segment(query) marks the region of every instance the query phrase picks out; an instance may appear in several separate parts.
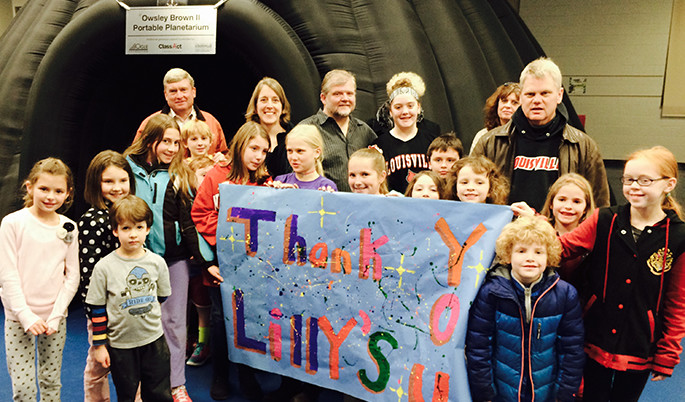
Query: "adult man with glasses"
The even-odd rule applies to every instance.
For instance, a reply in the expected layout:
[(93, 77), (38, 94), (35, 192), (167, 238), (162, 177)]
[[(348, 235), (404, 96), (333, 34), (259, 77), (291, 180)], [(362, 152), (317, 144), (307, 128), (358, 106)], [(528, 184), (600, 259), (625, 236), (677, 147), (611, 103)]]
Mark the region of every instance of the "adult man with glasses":
[(564, 110), (558, 107), (562, 100), (563, 92), (559, 67), (550, 58), (540, 58), (528, 64), (520, 75), (521, 91), (520, 108), (516, 111), (509, 122), (488, 132), (477, 144), (472, 154), (485, 156), (494, 161), (505, 175), (511, 179), (509, 203), (524, 201), (539, 211), (542, 206), (549, 188), (560, 175), (573, 172), (584, 176), (591, 184), (596, 205), (600, 207), (609, 205), (609, 189), (603, 161), (596, 143), (585, 133), (569, 125)]

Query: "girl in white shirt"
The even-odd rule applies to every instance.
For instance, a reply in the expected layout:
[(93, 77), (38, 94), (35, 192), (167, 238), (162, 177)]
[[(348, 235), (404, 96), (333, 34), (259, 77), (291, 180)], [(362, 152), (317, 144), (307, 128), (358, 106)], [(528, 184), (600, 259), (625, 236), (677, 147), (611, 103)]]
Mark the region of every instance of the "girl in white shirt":
[[(23, 209), (5, 216), (0, 224), (0, 277), (2, 281), (2, 301), (5, 312), (5, 348), (9, 372), (12, 382), (14, 400), (36, 400), (36, 370), (38, 374), (41, 399), (47, 401), (60, 401), (62, 353), (66, 336), (66, 317), (69, 304), (76, 292), (79, 282), (78, 242), (75, 222), (60, 214), (71, 205), (74, 185), (71, 171), (60, 159), (47, 158), (35, 163), (24, 184), (26, 191)], [(35, 353), (38, 349), (38, 370), (35, 366)]]

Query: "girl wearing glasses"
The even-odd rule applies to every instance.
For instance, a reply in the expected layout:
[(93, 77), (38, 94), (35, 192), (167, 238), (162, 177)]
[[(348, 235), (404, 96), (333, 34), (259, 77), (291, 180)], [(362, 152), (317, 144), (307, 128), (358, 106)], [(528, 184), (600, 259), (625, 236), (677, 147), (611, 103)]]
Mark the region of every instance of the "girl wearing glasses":
[(587, 252), (583, 286), (579, 289), (584, 301), (586, 335), (585, 350), (588, 358), (584, 372), (584, 401), (637, 401), (651, 373), (653, 381), (660, 381), (671, 375), (682, 350), (680, 342), (685, 334), (685, 225), (682, 219), (681, 207), (670, 194), (677, 184), (678, 168), (674, 155), (664, 147), (659, 146), (634, 152), (627, 160), (621, 180), (627, 205), (598, 209), (573, 231), (560, 237), (564, 248), (562, 265)]

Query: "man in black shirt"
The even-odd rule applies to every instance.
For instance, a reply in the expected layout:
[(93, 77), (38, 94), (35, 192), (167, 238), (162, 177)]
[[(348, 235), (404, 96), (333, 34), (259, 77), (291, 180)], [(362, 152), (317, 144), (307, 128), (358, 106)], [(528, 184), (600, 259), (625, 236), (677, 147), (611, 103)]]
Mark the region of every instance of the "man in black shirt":
[(514, 114), (510, 122), (488, 132), (476, 146), (473, 155), (483, 155), (494, 161), (511, 181), (511, 190), (508, 203), (524, 201), (539, 211), (543, 205), (549, 188), (560, 175), (572, 172), (580, 174), (586, 178), (593, 187), (594, 202), (599, 206), (609, 206), (609, 191), (604, 164), (595, 141), (581, 131), (570, 126), (564, 108), (559, 106), (562, 100), (563, 92), (559, 67), (550, 58), (540, 58), (527, 65), (520, 76), (521, 92), (520, 107)]
[(325, 76), (322, 82), (320, 97), (323, 107), (314, 115), (303, 120), (298, 124), (309, 124), (317, 126), (324, 142), (323, 165), (325, 176), (335, 183), (339, 191), (350, 191), (347, 176), (347, 172), (349, 156), (357, 150), (368, 146), (376, 139), (376, 135), (368, 125), (359, 119), (351, 116), (356, 106), (356, 81), (353, 74), (344, 70), (331, 70)]

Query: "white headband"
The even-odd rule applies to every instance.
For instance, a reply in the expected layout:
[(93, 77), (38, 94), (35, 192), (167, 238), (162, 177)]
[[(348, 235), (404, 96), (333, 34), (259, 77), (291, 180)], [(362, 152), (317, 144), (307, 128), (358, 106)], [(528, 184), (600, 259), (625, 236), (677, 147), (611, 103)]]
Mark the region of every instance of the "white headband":
[(401, 87), (396, 89), (391, 93), (389, 98), (391, 103), (393, 101), (395, 97), (401, 94), (408, 94), (414, 97), (417, 101), (419, 100), (419, 96), (418, 94), (413, 88), (409, 87)]

